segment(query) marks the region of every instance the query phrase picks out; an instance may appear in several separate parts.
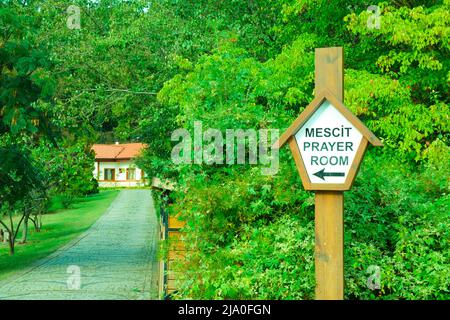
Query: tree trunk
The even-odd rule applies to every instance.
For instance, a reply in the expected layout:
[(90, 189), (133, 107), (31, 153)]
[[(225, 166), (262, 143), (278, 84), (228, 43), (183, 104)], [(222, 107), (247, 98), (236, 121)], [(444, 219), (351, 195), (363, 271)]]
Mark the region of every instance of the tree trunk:
[(10, 256), (14, 255), (15, 248), (14, 243), (14, 237), (11, 235), (10, 234), (9, 241), (9, 254)]
[(42, 223), (42, 214), (40, 211), (35, 217), (35, 222), (36, 220), (35, 226), (35, 230), (36, 232), (40, 232), (41, 231)]
[(28, 231), (28, 227), (29, 217), (27, 214), (24, 219), (23, 231), (21, 243), (26, 243), (27, 239)]
[(9, 235), (8, 236), (9, 247), (10, 251), (9, 250), (9, 255), (14, 255), (15, 237), (14, 231), (13, 216), (10, 210), (9, 216), (10, 224), (10, 228), (8, 231)]
[(37, 214), (35, 214), (32, 219), (31, 216), (29, 219), (32, 221), (34, 226), (35, 232), (39, 232), (40, 230), (39, 222), (38, 218), (39, 220), (39, 215)]

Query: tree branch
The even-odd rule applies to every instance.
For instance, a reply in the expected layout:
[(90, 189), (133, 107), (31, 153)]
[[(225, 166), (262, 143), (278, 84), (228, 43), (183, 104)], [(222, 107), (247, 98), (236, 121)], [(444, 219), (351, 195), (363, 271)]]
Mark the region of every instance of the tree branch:
[(18, 234), (18, 232), (20, 228), (20, 226), (24, 219), (26, 215), (27, 214), (22, 214), (22, 216), (18, 224), (14, 233), (14, 237), (13, 240), (14, 242)]
[(8, 227), (4, 222), (0, 220), (0, 225), (3, 225), (9, 233), (11, 233)]
[(134, 94), (153, 95), (157, 95), (157, 93), (156, 92), (138, 91), (134, 91), (127, 89), (121, 89), (115, 88), (109, 89), (105, 89), (87, 88), (89, 89), (84, 89), (85, 92), (100, 91), (102, 90), (106, 92), (122, 92)]

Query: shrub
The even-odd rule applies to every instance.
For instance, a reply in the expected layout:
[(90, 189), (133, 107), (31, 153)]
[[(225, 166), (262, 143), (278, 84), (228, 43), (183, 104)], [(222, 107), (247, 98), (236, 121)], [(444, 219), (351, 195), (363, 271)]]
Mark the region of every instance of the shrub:
[(71, 206), (75, 201), (76, 196), (70, 193), (65, 193), (60, 196), (60, 200), (63, 207), (66, 209), (70, 208)]

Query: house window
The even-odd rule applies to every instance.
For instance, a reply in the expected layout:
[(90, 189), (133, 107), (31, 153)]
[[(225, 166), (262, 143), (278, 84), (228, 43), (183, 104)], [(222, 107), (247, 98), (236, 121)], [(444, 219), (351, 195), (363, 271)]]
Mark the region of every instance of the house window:
[(136, 178), (136, 172), (135, 168), (128, 168), (127, 171), (127, 180), (135, 180)]
[(115, 169), (104, 169), (104, 180), (110, 181), (114, 181), (115, 179)]

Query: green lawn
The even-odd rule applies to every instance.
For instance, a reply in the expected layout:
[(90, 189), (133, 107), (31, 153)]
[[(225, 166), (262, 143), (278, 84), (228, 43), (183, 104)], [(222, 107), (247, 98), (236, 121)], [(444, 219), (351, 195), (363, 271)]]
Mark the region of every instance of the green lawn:
[(3, 279), (18, 271), (22, 270), (30, 266), (34, 262), (50, 254), (88, 229), (105, 211), (118, 194), (120, 190), (103, 190), (98, 194), (77, 199), (70, 209), (63, 209), (58, 198), (55, 198), (50, 208), (49, 214), (44, 215), (43, 220), (43, 226), (41, 232), (35, 232), (32, 222), (30, 222), (28, 241), (26, 244), (16, 244), (15, 253), (13, 256), (9, 256), (9, 249), (7, 244), (0, 243), (0, 279)]

